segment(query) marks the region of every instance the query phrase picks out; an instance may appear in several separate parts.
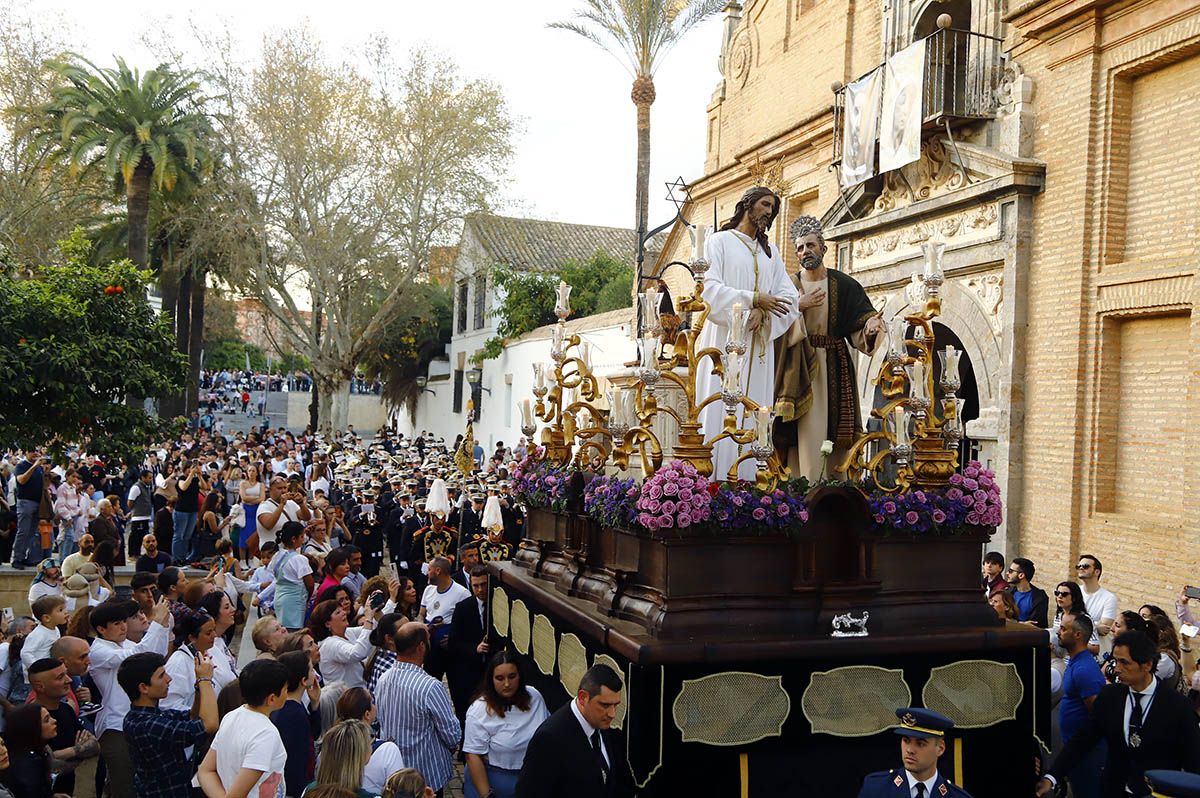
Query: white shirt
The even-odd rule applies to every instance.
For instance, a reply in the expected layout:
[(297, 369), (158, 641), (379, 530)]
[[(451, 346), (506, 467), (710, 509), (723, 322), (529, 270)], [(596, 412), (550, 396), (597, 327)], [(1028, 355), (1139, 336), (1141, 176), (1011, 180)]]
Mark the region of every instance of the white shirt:
[(470, 591), (457, 582), (452, 580), (450, 586), (443, 592), (439, 592), (435, 584), (431, 584), (426, 587), (422, 596), (421, 607), (425, 609), (425, 619), (427, 623), (440, 616), (446, 626), (452, 625), (455, 606), (461, 601), (471, 596)]
[(40, 623), (27, 635), (20, 654), (20, 658), (26, 674), (31, 665), (39, 659), (48, 657), (52, 644), (60, 638), (60, 631), (55, 627), (47, 627)]
[(362, 785), (363, 789), (373, 795), (381, 794), (387, 781), (393, 774), (406, 767), (399, 749), (394, 742), (389, 741), (381, 744), (372, 754), (364, 770)]
[(155, 621), (151, 623), (141, 641), (137, 643), (127, 640), (121, 645), (98, 637), (93, 641), (90, 652), (90, 665), (89, 672), (104, 698), (103, 706), (96, 717), (96, 736), (100, 737), (108, 729), (122, 731), (124, 718), (130, 707), (130, 700), (117, 681), (117, 671), (121, 662), (134, 653), (153, 652), (165, 656), (168, 650), (168, 629)]
[(927, 798), (934, 795), (933, 790), (935, 784), (938, 778), (938, 774), (935, 768), (934, 775), (929, 779), (920, 783), (912, 773), (906, 770), (905, 772), (908, 783), (910, 798), (916, 798), (917, 795), (916, 784), (921, 783), (925, 784), (924, 796)]
[(347, 627), (346, 638), (331, 636), (319, 642), (321, 671), (326, 683), (343, 682), (348, 688), (365, 686), (364, 665), (367, 657), (373, 648), (369, 640), (370, 630), (360, 627)]
[[(144, 490), (148, 490), (148, 486), (143, 486), (139, 479), (130, 489), (127, 496), (128, 507), (132, 508), (136, 500)], [(151, 515), (135, 515), (130, 516), (130, 522), (136, 521), (151, 520)]]
[[(175, 651), (167, 661), (164, 669), (171, 679), (166, 698), (160, 700), (160, 709), (191, 711), (196, 693), (195, 662), (191, 648), (185, 649), (181, 647)], [(236, 676), (226, 659), (224, 667), (215, 667), (213, 677), (214, 692), (218, 694), (228, 684), (235, 680)], [(207, 653), (214, 659), (214, 664), (219, 666), (221, 655), (214, 648)]]
[(43, 596), (50, 595), (62, 595), (61, 584), (51, 585), (42, 580), (31, 584), (28, 594), (28, 602), (31, 606), (35, 600)]
[(506, 711), (503, 718), (489, 712), (486, 701), (481, 698), (472, 703), (466, 712), (464, 741), (462, 748), (464, 752), (487, 757), (489, 765), (508, 770), (519, 770), (522, 766), (528, 744), (534, 733), (549, 715), (543, 698), (535, 688), (526, 686), (531, 699), (528, 709), (523, 711), (514, 706)]
[[(591, 745), (591, 737), (593, 732), (597, 731), (583, 716), (580, 710), (576, 699), (571, 699), (570, 704), (572, 712), (579, 723), (588, 741), (589, 748)], [(602, 734), (599, 738), (600, 742), (601, 752), (610, 769), (611, 769), (611, 761)]]
[(263, 516), (274, 512), (278, 505), (273, 499), (267, 499), (258, 506), (256, 515), (257, 521), (257, 531), (259, 538), (260, 546), (269, 541), (274, 542), (278, 531), (289, 521), (299, 520), (300, 506), (291, 500), (287, 500), (283, 506), (283, 511), (279, 516), (275, 524), (267, 528), (263, 522)]
[[(1115, 620), (1119, 613), (1119, 601), (1115, 594), (1102, 587), (1098, 587), (1094, 593), (1089, 593), (1081, 583), (1081, 588), (1087, 613), (1097, 625), (1104, 619)], [(1100, 644), (1100, 654), (1111, 652), (1114, 635), (1110, 634), (1100, 636), (1097, 630), (1094, 640)]]
[(222, 721), (211, 746), (216, 758), (216, 769), (222, 784), (226, 790), (230, 789), (243, 767), (254, 770), (262, 771), (262, 775), (255, 783), (248, 794), (257, 798), (282, 798), (285, 794), (284, 771), (287, 754), (278, 731), (267, 717), (243, 705), (229, 713)]
[[(1142, 724), (1144, 726), (1156, 692), (1158, 682), (1157, 678), (1151, 678), (1150, 685), (1141, 692)], [(1134, 692), (1131, 687), (1125, 703), (1123, 723), (1123, 729), (1126, 742), (1129, 743), (1130, 722), (1134, 706)]]

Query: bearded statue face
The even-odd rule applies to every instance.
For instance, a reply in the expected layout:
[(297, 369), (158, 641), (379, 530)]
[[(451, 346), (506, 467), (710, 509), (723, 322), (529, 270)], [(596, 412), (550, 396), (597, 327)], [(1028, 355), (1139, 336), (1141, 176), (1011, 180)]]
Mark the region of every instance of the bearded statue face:
[(823, 262), (823, 258), (827, 250), (826, 244), (818, 234), (812, 233), (796, 239), (796, 252), (802, 267), (806, 270), (813, 270), (819, 268)]

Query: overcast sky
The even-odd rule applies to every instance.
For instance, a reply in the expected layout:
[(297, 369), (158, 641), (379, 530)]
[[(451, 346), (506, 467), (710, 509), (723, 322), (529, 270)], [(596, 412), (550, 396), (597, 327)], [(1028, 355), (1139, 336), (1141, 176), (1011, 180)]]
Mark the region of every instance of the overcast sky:
[[(575, 34), (546, 28), (548, 22), (567, 19), (582, 0), (444, 0), (440, 2), (331, 0), (206, 0), (168, 16), (169, 3), (127, 0), (115, 6), (71, 0), (34, 0), (25, 7), (37, 18), (60, 13), (67, 21), (80, 51), (104, 67), (117, 55), (142, 68), (153, 66), (153, 59), (142, 42), (146, 36), (175, 35), (187, 30), (188, 13), (202, 26), (225, 20), (244, 40), (248, 56), (257, 54), (262, 33), (308, 21), (331, 49), (353, 51), (376, 31), (385, 33), (402, 56), (412, 45), (425, 44), (457, 61), (466, 77), (485, 77), (499, 84), (523, 124), (502, 212), (568, 222), (633, 227), (636, 155), (634, 106), (629, 98), (631, 79), (614, 57)], [(652, 108), (650, 227), (669, 220), (675, 209), (666, 200), (665, 183), (681, 175), (689, 182), (702, 175), (707, 105), (720, 76), (716, 64), (722, 28), (719, 16), (699, 27), (664, 59), (656, 76), (657, 100)]]

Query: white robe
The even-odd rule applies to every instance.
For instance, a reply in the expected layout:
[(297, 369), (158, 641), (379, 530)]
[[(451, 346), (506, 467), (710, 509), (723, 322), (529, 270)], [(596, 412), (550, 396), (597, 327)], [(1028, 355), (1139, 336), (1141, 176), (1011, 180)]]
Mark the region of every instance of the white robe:
[[(735, 230), (714, 233), (706, 241), (706, 256), (711, 266), (705, 277), (703, 297), (712, 308), (698, 342), (700, 348), (715, 347), (723, 353), (728, 335), (732, 305), (739, 302), (745, 308), (752, 308), (754, 292), (787, 298), (790, 310), (783, 316), (768, 316), (754, 336), (747, 335), (747, 350), (742, 359), (742, 387), (745, 394), (761, 406), (773, 405), (775, 370), (773, 342), (788, 330), (798, 315), (797, 304), (798, 294), (787, 273), (778, 247), (773, 247), (769, 259), (757, 242)], [(715, 444), (713, 455), (713, 480), (724, 480), (729, 469), (740, 455), (739, 447), (727, 438)], [(725, 405), (718, 399), (705, 408), (702, 417), (702, 428), (706, 442), (721, 433), (724, 423)], [(721, 378), (712, 373), (711, 362), (707, 359), (699, 366), (697, 402), (721, 390)], [(754, 481), (757, 463), (749, 458), (739, 466), (738, 479)], [(743, 408), (739, 407), (738, 424), (740, 428), (753, 428), (753, 417), (742, 418)]]

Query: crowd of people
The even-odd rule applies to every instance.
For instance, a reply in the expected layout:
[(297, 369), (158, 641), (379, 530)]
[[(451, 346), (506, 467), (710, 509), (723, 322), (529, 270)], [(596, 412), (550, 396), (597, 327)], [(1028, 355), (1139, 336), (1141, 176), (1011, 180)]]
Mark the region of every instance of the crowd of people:
[[(0, 650), (0, 704), (6, 709), (0, 748), (0, 798), (70, 796), (440, 796), (459, 772), (467, 796), (562, 796), (572, 782), (550, 761), (529, 774), (524, 758), (550, 717), (545, 699), (526, 681), (519, 658), (499, 645), (488, 619), (489, 577), (483, 563), (512, 557), (525, 517), (512, 496), (507, 476), (524, 448), (499, 446), (469, 481), (451, 468), (452, 446), (424, 434), (408, 441), (382, 430), (367, 444), (351, 429), (330, 438), (281, 430), (223, 438), (200, 428), (147, 452), (141, 462), (108, 463), (86, 452), (9, 451), (0, 462), (0, 533), (13, 568), (32, 569), (28, 616), (5, 619)], [(555, 715), (573, 712), (599, 745), (592, 779), (602, 787), (617, 783), (623, 764), (604, 747), (621, 688), (620, 676), (603, 665), (585, 675), (577, 699)], [(133, 566), (127, 587), (115, 577)]]
[(1105, 567), (1098, 557), (1085, 553), (1076, 558), (1076, 579), (1057, 582), (1050, 596), (1034, 583), (1037, 568), (1029, 558), (1017, 557), (1008, 562), (1000, 552), (987, 552), (982, 565), (982, 586), (987, 600), (1000, 618), (1048, 630), (1050, 646), (1050, 678), (1053, 713), (1052, 757), (1036, 792), (1040, 797), (1069, 783), (1072, 796), (1087, 798), (1149, 795), (1146, 771), (1165, 770), (1200, 774), (1200, 671), (1190, 645), (1200, 632), (1189, 604), (1200, 592), (1185, 586), (1178, 595), (1173, 613), (1153, 604), (1122, 610), (1119, 598), (1101, 584)]

